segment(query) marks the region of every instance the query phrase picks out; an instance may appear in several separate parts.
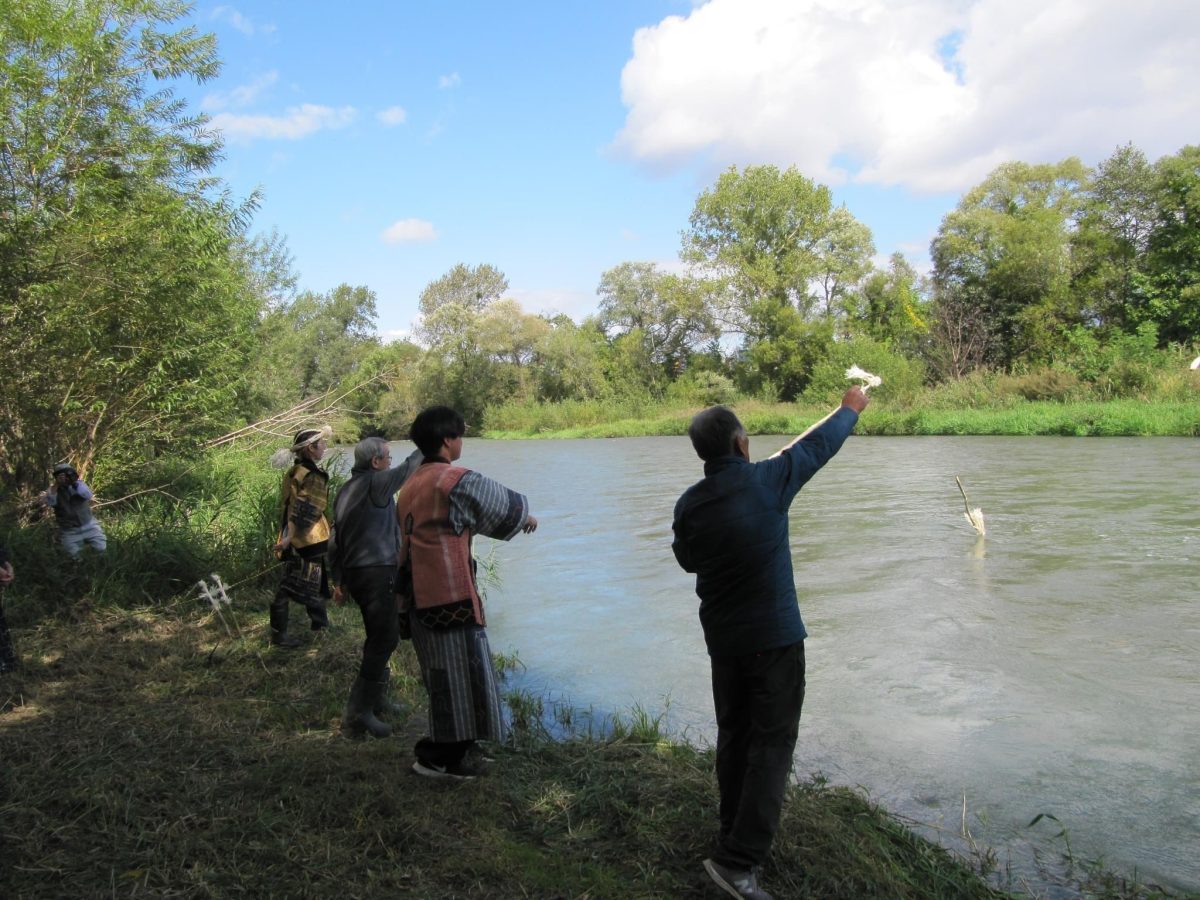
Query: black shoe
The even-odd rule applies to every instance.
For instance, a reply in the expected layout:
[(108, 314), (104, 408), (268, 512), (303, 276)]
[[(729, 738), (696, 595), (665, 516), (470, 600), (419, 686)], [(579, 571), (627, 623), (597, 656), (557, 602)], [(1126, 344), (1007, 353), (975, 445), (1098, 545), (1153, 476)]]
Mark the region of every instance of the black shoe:
[(377, 719), (372, 710), (378, 702), (384, 686), (382, 682), (369, 681), (359, 676), (354, 683), (342, 722), (343, 733), (355, 738), (369, 736), (376, 738), (386, 738), (392, 734), (392, 727)]
[(274, 632), (273, 630), (270, 641), (273, 646), (283, 649), (293, 650), (298, 649), (301, 645), (301, 641), (297, 638), (289, 636), (286, 632)]
[(744, 900), (773, 900), (770, 894), (764, 891), (758, 886), (755, 872), (751, 870), (739, 870), (726, 867), (710, 859), (704, 859), (703, 865), (710, 878), (730, 896)]
[(423, 762), (417, 759), (412, 766), (412, 771), (417, 774), (426, 777), (438, 779), (463, 780), (470, 780), (486, 774), (486, 769), (481, 765), (470, 763), (465, 760), (450, 765), (444, 766)]

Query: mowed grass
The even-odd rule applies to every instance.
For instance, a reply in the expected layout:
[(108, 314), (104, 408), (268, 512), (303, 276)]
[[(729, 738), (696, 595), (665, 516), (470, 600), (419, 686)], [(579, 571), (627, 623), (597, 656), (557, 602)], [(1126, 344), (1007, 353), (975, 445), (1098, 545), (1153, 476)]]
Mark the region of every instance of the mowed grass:
[[(165, 897), (669, 898), (721, 896), (699, 866), (714, 837), (717, 807), (711, 752), (667, 741), (645, 717), (600, 737), (554, 740), (535, 727), (519, 728), (507, 745), (489, 750), (497, 759), (488, 778), (451, 785), (410, 774), (412, 742), (424, 731), (423, 697), (410, 645), (402, 644), (393, 664), (394, 693), (413, 706), (390, 740), (354, 741), (341, 737), (338, 720), (357, 665), (362, 632), (356, 609), (333, 609), (334, 628), (292, 653), (267, 648), (264, 596), (255, 597), (263, 612), (226, 610), (225, 622), (182, 601), (175, 606), (127, 610), (76, 605), (69, 616), (15, 631), (24, 669), (0, 679), (0, 836), (0, 894), (6, 898)], [(1003, 896), (966, 863), (917, 835), (853, 791), (807, 782), (793, 787), (764, 882), (777, 897), (993, 898)], [(1104, 896), (1149, 896), (1137, 888)]]

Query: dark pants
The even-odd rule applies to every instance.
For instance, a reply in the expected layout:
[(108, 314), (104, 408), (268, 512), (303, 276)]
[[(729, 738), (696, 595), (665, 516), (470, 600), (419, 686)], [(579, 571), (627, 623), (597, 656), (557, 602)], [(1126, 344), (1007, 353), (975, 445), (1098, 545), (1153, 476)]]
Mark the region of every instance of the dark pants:
[(323, 557), (305, 560), (294, 554), (284, 559), (281, 585), (270, 605), (270, 625), (273, 630), (284, 635), (288, 629), (290, 603), (295, 602), (304, 606), (313, 631), (328, 627), (329, 623), (325, 602), (328, 590)]
[(783, 800), (792, 766), (805, 688), (804, 641), (790, 646), (747, 656), (711, 658), (713, 694), (718, 728), (716, 770), (720, 796), (720, 830), (719, 847), (712, 857), (723, 866), (745, 870), (764, 863), (779, 822)]
[(399, 643), (399, 617), (394, 585), (396, 570), (394, 566), (371, 566), (345, 570), (342, 584), (358, 605), (362, 616), (366, 636), (363, 646), (363, 655), (359, 675), (366, 680), (377, 682), (385, 680), (389, 658)]
[(2, 598), (4, 589), (0, 588), (0, 674), (17, 669), (17, 659), (4, 612)]

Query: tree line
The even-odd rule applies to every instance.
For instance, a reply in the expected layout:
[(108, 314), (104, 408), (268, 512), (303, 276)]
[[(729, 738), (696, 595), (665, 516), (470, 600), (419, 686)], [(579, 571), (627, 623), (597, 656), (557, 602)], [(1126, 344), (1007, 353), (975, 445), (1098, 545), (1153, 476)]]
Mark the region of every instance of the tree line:
[(1092, 168), (1073, 158), (1054, 164), (1003, 163), (946, 215), (931, 246), (932, 271), (922, 276), (900, 253), (878, 266), (871, 231), (822, 186), (795, 170), (763, 165), (730, 168), (698, 197), (683, 234), (678, 272), (644, 261), (622, 262), (599, 277), (597, 313), (581, 321), (529, 313), (509, 296), (505, 274), (491, 263), (459, 264), (423, 289), (414, 340), (384, 344), (376, 333), (377, 298), (368, 286), (346, 283), (324, 294), (302, 290), (283, 234), (250, 231), (258, 197), (234, 198), (212, 171), (221, 154), (221, 139), (171, 91), (176, 80), (207, 81), (220, 71), (215, 38), (183, 22), (189, 8), (174, 0), (12, 0), (0, 10), (0, 305), (0, 479), (7, 490), (26, 491), (40, 484), (53, 461), (127, 468), (168, 453), (189, 453), (215, 437), (341, 385), (343, 418), (350, 432), (399, 435), (417, 408), (432, 401), (451, 403), (478, 424), (500, 403), (671, 397), (704, 402), (747, 396), (783, 401), (824, 396), (852, 361), (879, 372), (894, 394), (980, 372), (1047, 368), (1077, 378), (1098, 378), (1120, 360), (1192, 356), (1200, 335), (1200, 146), (1152, 161), (1130, 144)]

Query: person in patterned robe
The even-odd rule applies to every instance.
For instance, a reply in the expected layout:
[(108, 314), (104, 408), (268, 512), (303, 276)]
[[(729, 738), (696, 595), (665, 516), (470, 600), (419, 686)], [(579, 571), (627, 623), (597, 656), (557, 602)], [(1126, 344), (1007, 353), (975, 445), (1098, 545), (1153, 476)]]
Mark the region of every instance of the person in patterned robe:
[(287, 649), (299, 648), (300, 641), (288, 635), (289, 603), (295, 602), (304, 606), (314, 632), (329, 626), (325, 600), (331, 596), (325, 562), (330, 534), (330, 526), (325, 514), (328, 501), (328, 473), (317, 465), (325, 453), (332, 429), (326, 427), (300, 430), (296, 435), (291, 450), (295, 455), (295, 461), (284, 477), (282, 487), (282, 510), (279, 539), (273, 550), (283, 563), (283, 574), (280, 586), (270, 606), (271, 644)]
[(403, 615), (407, 621), (429, 699), (429, 734), (416, 742), (413, 772), (428, 777), (464, 779), (483, 773), (483, 765), (469, 758), (477, 740), (500, 741), (504, 736), (497, 680), (486, 632), (486, 621), (471, 551), (472, 537), (477, 534), (505, 541), (538, 528), (526, 497), (476, 472), (454, 465), (462, 454), (465, 423), (461, 415), (450, 407), (435, 406), (420, 412), (409, 433), (424, 459), (407, 481), (396, 503), (402, 543), (402, 568), (411, 574), (411, 587), (402, 591)]

